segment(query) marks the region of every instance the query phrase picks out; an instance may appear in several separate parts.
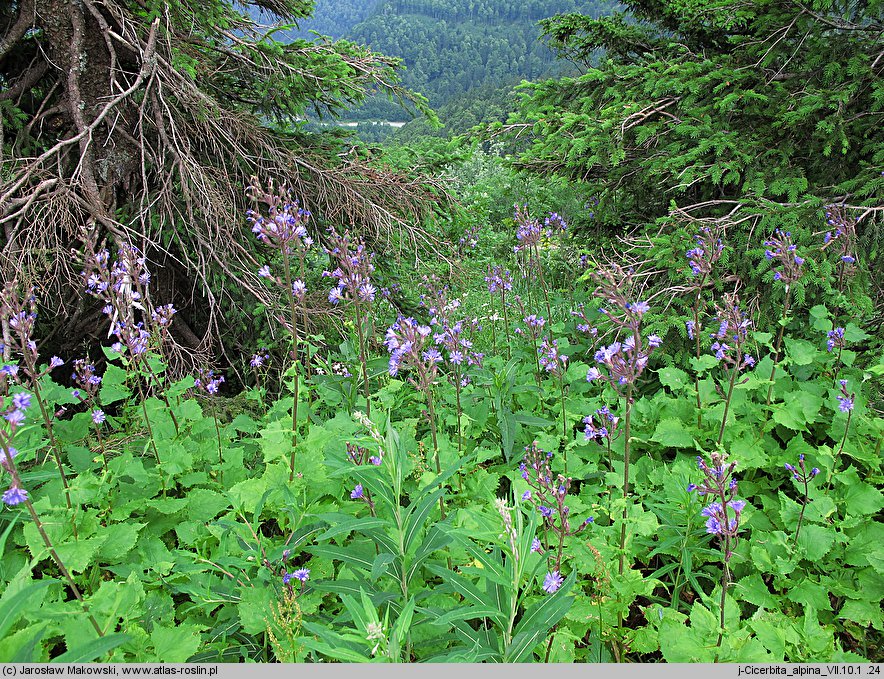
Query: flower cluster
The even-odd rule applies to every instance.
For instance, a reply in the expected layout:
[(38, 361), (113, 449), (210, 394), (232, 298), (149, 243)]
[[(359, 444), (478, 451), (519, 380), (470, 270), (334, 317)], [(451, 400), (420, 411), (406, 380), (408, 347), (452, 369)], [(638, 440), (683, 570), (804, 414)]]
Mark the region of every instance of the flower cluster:
[(706, 518), (706, 529), (708, 533), (718, 536), (722, 541), (725, 557), (725, 562), (729, 561), (737, 542), (741, 515), (746, 505), (745, 500), (737, 499), (738, 485), (734, 473), (736, 462), (727, 463), (725, 455), (715, 452), (711, 456), (711, 464), (707, 464), (701, 456), (697, 457), (698, 466), (705, 478), (699, 485), (691, 484), (687, 487), (689, 492), (695, 491), (702, 496), (712, 496), (714, 501), (702, 509), (701, 516)]
[(823, 250), (832, 247), (837, 253), (840, 262), (849, 267), (856, 263), (856, 219), (847, 215), (843, 207), (830, 204), (826, 209), (826, 224), (833, 228), (825, 233)]
[(417, 375), (410, 379), (420, 391), (426, 392), (434, 382), (438, 371), (438, 365), (442, 360), (441, 352), (433, 346), (429, 346), (429, 338), (432, 333), (431, 327), (419, 324), (415, 319), (401, 316), (386, 332), (384, 343), (390, 353), (389, 366), (389, 374), (395, 378), (401, 369), (409, 369)]
[(266, 348), (262, 348), (250, 358), (249, 366), (256, 369), (264, 367), (269, 361), (269, 354)]
[(194, 380), (194, 386), (198, 389), (209, 395), (217, 395), (221, 384), (225, 381), (224, 376), (216, 374), (212, 369), (206, 372), (201, 371), (199, 377)]
[(584, 430), (585, 441), (595, 441), (601, 444), (604, 441), (611, 442), (615, 437), (620, 418), (614, 416), (606, 405), (601, 408), (596, 410), (594, 415), (589, 415), (584, 417), (583, 421), (586, 426)]
[(595, 272), (592, 277), (597, 286), (593, 294), (605, 304), (599, 311), (607, 317), (616, 335), (624, 338), (596, 351), (594, 357), (597, 363), (607, 369), (607, 374), (602, 373), (596, 366), (588, 370), (586, 379), (591, 382), (601, 379), (609, 381), (615, 388), (634, 383), (646, 367), (651, 353), (662, 344), (662, 338), (653, 334), (643, 338), (641, 330), (644, 315), (650, 311), (650, 305), (644, 301), (629, 301), (628, 293), (634, 286), (634, 273), (613, 265)]
[(739, 298), (735, 293), (725, 293), (723, 305), (716, 304), (716, 320), (718, 327), (715, 333), (711, 333), (710, 337), (714, 340), (711, 349), (719, 361), (736, 368), (738, 371), (755, 366), (756, 360), (752, 355), (745, 353), (743, 349), (749, 338), (749, 333), (753, 324), (746, 314), (741, 311)]
[(481, 367), (484, 354), (474, 351), (472, 340), (465, 335), (465, 331), (481, 330), (477, 318), (472, 321), (456, 320), (454, 315), (461, 306), (460, 299), (449, 299), (447, 286), (443, 285), (434, 277), (424, 277), (423, 284), (426, 293), (421, 295), (421, 305), (427, 309), (430, 317), (430, 325), (434, 328), (433, 339), (436, 345), (444, 350), (448, 363), (455, 368), (455, 373), (460, 376), (460, 383), (463, 388), (471, 382), (467, 375), (461, 375), (462, 365)]
[(839, 405), (839, 410), (843, 413), (848, 413), (853, 410), (855, 399), (855, 392), (848, 392), (847, 387), (847, 380), (843, 379), (839, 381), (841, 394), (837, 398)]
[(470, 227), (463, 236), (459, 239), (457, 251), (460, 256), (464, 255), (467, 251), (472, 250), (477, 247), (479, 240), (479, 233), (481, 225), (477, 224)]
[(764, 243), (766, 249), (765, 256), (768, 261), (776, 262), (775, 266), (780, 267), (774, 270), (774, 280), (782, 281), (787, 289), (793, 283), (799, 279), (802, 273), (805, 260), (797, 254), (797, 247), (792, 241), (791, 232), (777, 229), (772, 237)]
[(827, 332), (827, 351), (831, 353), (836, 347), (840, 352), (845, 346), (844, 335), (845, 329), (841, 327), (837, 327), (832, 330)]
[(714, 265), (720, 258), (724, 250), (724, 246), (719, 234), (705, 225), (695, 236), (696, 246), (685, 253), (693, 276), (703, 281), (711, 274)]
[(171, 304), (162, 306), (148, 312), (147, 290), (151, 277), (146, 267), (146, 258), (133, 245), (125, 245), (118, 250), (116, 261), (111, 265), (109, 252), (105, 249), (96, 250), (93, 236), (85, 236), (85, 267), (81, 275), (84, 279), (87, 292), (103, 302), (102, 312), (110, 318), (110, 335), (116, 336), (117, 340), (111, 347), (120, 354), (128, 352), (134, 357), (142, 355), (148, 350), (152, 336), (144, 321), (135, 321), (135, 310), (139, 311), (159, 328), (161, 338), (165, 335), (176, 311)]
[(306, 568), (301, 568), (291, 572), (284, 573), (282, 580), (284, 586), (290, 586), (290, 585), (294, 579), (302, 583), (302, 585), (308, 581), (310, 576), (310, 570)]
[(558, 347), (558, 343), (556, 339), (552, 339), (545, 337), (537, 350), (539, 357), (539, 365), (546, 371), (558, 377), (562, 376), (567, 368), (568, 356), (560, 353)]
[[(95, 366), (84, 359), (76, 359), (73, 364), (74, 371), (71, 377), (78, 388), (72, 391), (72, 395), (79, 400), (92, 406), (97, 404), (98, 394), (102, 378), (96, 374)], [(94, 408), (91, 416), (95, 425), (101, 425), (106, 419), (105, 413), (99, 408)]]
[[(32, 337), (37, 317), (35, 294), (32, 286), (24, 297), (20, 296), (14, 282), (7, 282), (0, 294), (0, 316), (6, 319), (9, 327), (11, 344), (8, 348), (22, 356), (24, 360), (24, 371), (32, 381), (38, 379), (54, 369), (63, 365), (64, 361), (56, 356), (51, 357), (48, 367), (42, 371), (37, 371), (38, 352), (36, 343)], [(2, 368), (2, 373), (8, 378), (18, 379), (19, 365), (9, 365)], [(4, 350), (8, 347), (0, 345), (0, 350)]]
[(594, 327), (587, 316), (585, 310), (585, 305), (581, 304), (576, 309), (570, 311), (570, 315), (578, 319), (579, 321), (576, 325), (576, 329), (577, 331), (588, 335), (594, 338), (598, 336), (598, 328)]
[(804, 454), (800, 454), (798, 460), (798, 468), (788, 463), (783, 464), (786, 471), (790, 472), (795, 480), (805, 484), (805, 487), (808, 482), (817, 476), (820, 472), (819, 468), (813, 467), (808, 474), (805, 464), (805, 458)]
[(561, 233), (567, 231), (567, 225), (564, 219), (556, 213), (550, 213), (544, 220), (542, 225), (538, 220), (531, 218), (525, 205), (516, 205), (514, 218), (517, 226), (516, 237), (519, 242), (514, 248), (515, 254), (525, 249), (536, 255), (541, 240), (545, 235), (548, 239), (556, 233)]
[(510, 271), (504, 269), (500, 266), (494, 266), (485, 278), (488, 288), (489, 293), (493, 294), (499, 291), (511, 291), (513, 280)]
[(374, 301), (377, 291), (371, 280), (371, 276), (375, 270), (373, 263), (373, 255), (367, 252), (364, 243), (359, 242), (352, 248), (349, 231), (345, 231), (343, 235), (339, 235), (334, 229), (329, 229), (332, 247), (325, 249), (335, 267), (332, 271), (324, 271), (322, 276), (335, 279), (336, 285), (330, 292), (328, 298), (330, 303), (337, 304), (344, 299), (356, 303), (369, 303)]
[(537, 220), (530, 217), (527, 210), (527, 206), (523, 206), (515, 205), (516, 238), (520, 243), (513, 248), (515, 254), (523, 250), (534, 251), (539, 245), (543, 235), (543, 228)]
[[(255, 181), (249, 188), (249, 192), (254, 200), (266, 206), (268, 213), (266, 217), (256, 210), (247, 210), (247, 219), (252, 225), (251, 229), (258, 240), (272, 248), (280, 250), (285, 256), (292, 255), (300, 249), (309, 249), (314, 240), (309, 236), (306, 226), (311, 216), (310, 212), (300, 207), (299, 203), (290, 198), (290, 192), (283, 186), (278, 192), (274, 192), (272, 183), (268, 191), (263, 190)], [(258, 274), (269, 278), (269, 268), (264, 267)]]

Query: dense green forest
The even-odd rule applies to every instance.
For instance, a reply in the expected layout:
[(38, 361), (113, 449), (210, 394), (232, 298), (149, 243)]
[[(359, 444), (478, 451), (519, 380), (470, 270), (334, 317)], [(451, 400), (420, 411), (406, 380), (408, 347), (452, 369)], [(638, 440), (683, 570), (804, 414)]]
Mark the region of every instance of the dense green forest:
[[(447, 106), (453, 100), (469, 99), (471, 108), (480, 109), (490, 94), (502, 87), (511, 88), (524, 79), (532, 79), (567, 70), (568, 64), (556, 60), (553, 51), (539, 39), (538, 22), (556, 14), (579, 11), (595, 17), (607, 13), (617, 4), (606, 0), (580, 1), (572, 0), (534, 0), (524, 3), (489, 0), (481, 2), (464, 2), (460, 0), (434, 1), (349, 0), (339, 3), (332, 0), (318, 0), (314, 16), (299, 23), (300, 30), (282, 33), (289, 38), (307, 36), (311, 31), (368, 45), (380, 52), (401, 58), (406, 69), (403, 73), (403, 84), (426, 97), (440, 111), (441, 119), (453, 129), (462, 130), (460, 115), (448, 115)], [(374, 97), (347, 115), (350, 120), (410, 120), (400, 106), (384, 97)], [(494, 121), (493, 106), (478, 122)]]
[[(630, 0), (621, 4), (478, 0), (328, 1), (0, 0), (0, 662), (473, 663), (847, 663), (868, 673), (884, 658), (884, 466), (884, 1), (767, 3)], [(370, 119), (416, 119), (392, 135)]]

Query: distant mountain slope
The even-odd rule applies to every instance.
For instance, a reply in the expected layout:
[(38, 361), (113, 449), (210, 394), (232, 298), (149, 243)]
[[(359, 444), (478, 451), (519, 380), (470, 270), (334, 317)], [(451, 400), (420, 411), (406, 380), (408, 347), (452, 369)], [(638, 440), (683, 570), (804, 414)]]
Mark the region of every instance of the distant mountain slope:
[(538, 20), (564, 12), (576, 12), (596, 16), (610, 13), (618, 3), (608, 0), (382, 0), (364, 21), (355, 26), (348, 38), (367, 44), (379, 52), (403, 58), (408, 69), (404, 76), (404, 84), (428, 97), (432, 106), (441, 107), (451, 98), (477, 88), (493, 88), (543, 76), (560, 71), (566, 64), (556, 61), (552, 52), (539, 40)]
[(283, 34), (287, 38), (292, 39), (297, 37), (310, 38), (309, 32), (313, 31), (336, 39), (350, 38), (354, 27), (368, 18), (376, 7), (381, 4), (382, 0), (316, 0), (314, 12), (311, 17), (300, 22), (299, 30), (289, 31)]
[[(465, 121), (484, 116), (483, 97), (501, 99), (501, 92), (522, 81), (562, 74), (570, 64), (556, 60), (553, 53), (539, 39), (538, 20), (560, 13), (577, 12), (595, 17), (611, 13), (618, 4), (615, 0), (315, 0), (314, 16), (300, 22), (299, 28), (276, 34), (277, 39), (311, 38), (310, 30), (337, 39), (345, 39), (368, 45), (375, 51), (402, 59), (407, 69), (403, 74), (403, 84), (427, 97), (434, 108), (458, 110), (454, 117)], [(352, 120), (407, 120), (408, 116), (396, 103), (375, 97), (346, 117)], [(463, 117), (464, 107), (473, 112)]]

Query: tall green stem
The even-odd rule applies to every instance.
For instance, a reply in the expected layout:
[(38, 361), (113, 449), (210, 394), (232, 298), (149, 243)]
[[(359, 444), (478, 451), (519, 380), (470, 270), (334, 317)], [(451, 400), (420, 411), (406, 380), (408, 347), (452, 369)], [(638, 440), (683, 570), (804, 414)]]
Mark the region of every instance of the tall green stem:
[[(784, 305), (784, 309), (774, 349), (774, 361), (769, 380), (770, 382), (766, 400), (766, 406), (770, 406), (776, 373), (780, 356), (780, 352), (791, 303), (791, 289), (787, 287)], [(766, 424), (770, 414), (766, 414), (764, 424)]]
[(742, 353), (738, 349), (737, 356), (737, 362), (732, 369), (729, 382), (729, 386), (725, 402), (724, 410), (717, 440), (717, 445), (721, 446), (726, 425), (730, 404), (732, 398), (736, 377), (739, 371), (739, 366), (742, 359)]
[[(437, 475), (441, 475), (441, 466), (439, 457), (439, 453), (437, 435), (436, 418), (432, 388), (428, 386), (426, 396), (428, 410), (428, 414), (434, 453), (434, 460)], [(443, 498), (440, 495), (439, 502), (442, 521), (446, 518), (445, 506)]]
[[(65, 495), (66, 504), (69, 511), (73, 511), (73, 506), (71, 501), (69, 484), (65, 473), (63, 467), (60, 455), (60, 447), (54, 435), (53, 427), (41, 391), (38, 381), (35, 377), (32, 381), (33, 389), (50, 442), (51, 451), (59, 471)], [(36, 366), (28, 365), (31, 370), (31, 375), (36, 375)], [(76, 527), (74, 527), (74, 533), (76, 537)]]
[(565, 399), (563, 367), (559, 368), (559, 386), (561, 406), (563, 437), (563, 442), (566, 444), (563, 452), (564, 472), (565, 476), (568, 476), (567, 443), (567, 424)]
[(291, 266), (288, 252), (284, 247), (282, 251), (283, 256), (284, 272), (286, 283), (286, 294), (289, 298), (290, 320), (292, 327), (292, 351), (294, 380), (293, 395), (292, 424), (292, 448), (290, 456), (290, 473), (289, 482), (294, 481), (295, 457), (297, 446), (297, 431), (299, 388), (299, 362), (298, 347), (299, 343), (298, 326), (298, 313), (292, 286)]
[[(825, 492), (826, 497), (831, 489), (833, 479), (836, 472), (836, 466), (841, 454), (842, 453), (846, 442), (852, 417), (852, 408), (848, 413), (847, 421), (845, 427), (845, 431), (840, 444), (839, 449), (834, 456), (832, 473), (831, 471)], [(880, 451), (880, 439), (876, 450), (876, 451)]]
[(625, 564), (626, 527), (628, 518), (629, 482), (630, 459), (631, 445), (631, 417), (633, 389), (632, 383), (627, 387), (624, 432), (625, 439), (624, 444), (624, 460), (623, 493), (624, 505), (622, 515), (622, 521), (620, 535), (620, 550), (618, 571), (619, 575), (623, 575)]
[[(699, 318), (699, 309), (703, 280), (701, 280), (693, 307), (693, 332), (695, 343), (696, 356), (699, 361), (701, 357), (700, 333)], [(696, 371), (694, 375), (697, 410), (697, 423), (698, 429), (702, 429), (702, 404), (700, 392), (699, 375)]]
[[(45, 529), (29, 498), (24, 500), (25, 504), (34, 523), (46, 547), (77, 599), (80, 603), (89, 620), (99, 637), (105, 636), (82, 596), (67, 568), (55, 549)], [(4, 455), (9, 465), (9, 470), (16, 485), (20, 488), (22, 487), (21, 480), (13, 458), (7, 447), (3, 446)]]
[(363, 319), (358, 301), (355, 306), (356, 310), (356, 320), (361, 368), (362, 370), (363, 388), (366, 405), (366, 415), (370, 417), (370, 390), (367, 369), (367, 361), (365, 347), (365, 342), (363, 326)]
[(511, 359), (510, 325), (508, 318), (508, 313), (505, 296), (505, 291), (502, 285), (501, 288), (501, 296), (504, 322), (504, 326), (507, 355), (507, 360)]

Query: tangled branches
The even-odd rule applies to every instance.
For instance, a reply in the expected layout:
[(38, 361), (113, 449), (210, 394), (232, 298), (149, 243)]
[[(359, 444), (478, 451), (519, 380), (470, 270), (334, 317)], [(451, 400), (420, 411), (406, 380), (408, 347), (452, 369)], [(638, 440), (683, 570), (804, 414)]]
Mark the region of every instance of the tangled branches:
[[(0, 269), (7, 278), (14, 272), (39, 284), (68, 324), (89, 314), (69, 289), (78, 285), (78, 265), (67, 256), (82, 226), (99, 228), (118, 246), (131, 241), (169, 273), (168, 287), (180, 309), (202, 297), (199, 308), (209, 310), (198, 331), (176, 321), (176, 339), (192, 351), (208, 349), (223, 323), (221, 310), (234, 291), (250, 293), (266, 304), (266, 290), (259, 282), (248, 236), (244, 231), (245, 189), (252, 175), (283, 180), (311, 211), (329, 221), (356, 225), (369, 241), (418, 249), (429, 242), (426, 235), (415, 225), (446, 194), (440, 185), (374, 168), (356, 154), (342, 154), (330, 137), (300, 133), (296, 123), (309, 109), (336, 112), (379, 90), (427, 113), (424, 100), (398, 86), (397, 62), (350, 43), (320, 39), (283, 45), (230, 2), (130, 3), (120, 0), (8, 0), (0, 3), (0, 222), (3, 228)], [(255, 5), (289, 22), (304, 17), (310, 4), (294, 0), (266, 0)]]

